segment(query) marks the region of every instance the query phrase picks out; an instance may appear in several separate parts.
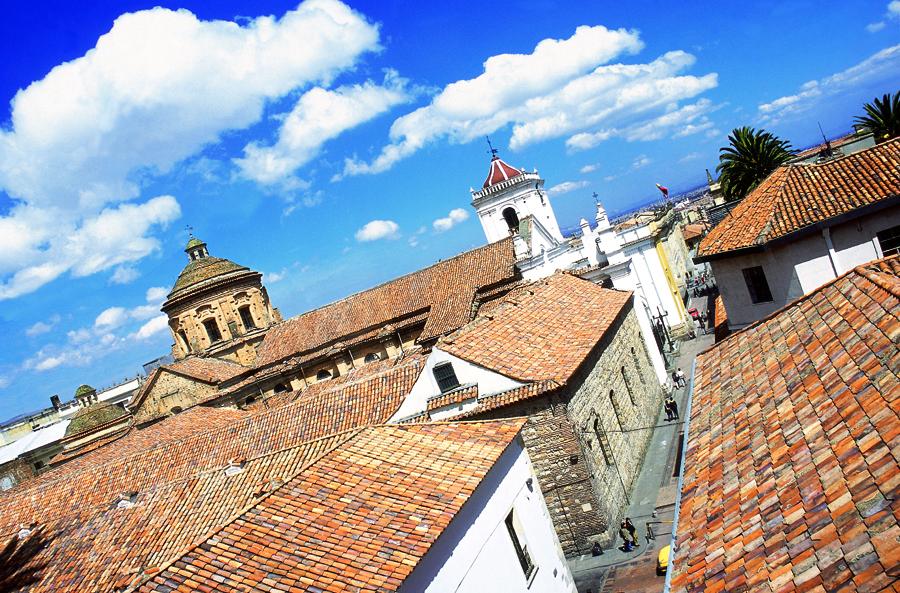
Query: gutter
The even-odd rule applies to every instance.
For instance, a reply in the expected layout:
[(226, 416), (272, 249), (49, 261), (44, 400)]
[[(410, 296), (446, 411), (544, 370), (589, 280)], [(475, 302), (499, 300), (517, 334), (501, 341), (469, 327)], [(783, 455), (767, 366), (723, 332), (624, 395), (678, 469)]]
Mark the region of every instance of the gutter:
[(682, 496), (684, 479), (685, 465), (688, 448), (690, 424), (693, 396), (695, 384), (697, 358), (695, 357), (692, 366), (690, 388), (688, 400), (685, 411), (684, 434), (683, 433), (684, 443), (680, 463), (680, 469), (678, 479), (677, 495), (675, 503), (675, 510), (672, 525), (669, 559), (666, 574), (666, 578), (663, 593), (670, 593), (671, 589), (671, 580), (673, 572), (673, 564), (676, 558), (677, 542), (677, 529), (680, 513), (680, 508)]

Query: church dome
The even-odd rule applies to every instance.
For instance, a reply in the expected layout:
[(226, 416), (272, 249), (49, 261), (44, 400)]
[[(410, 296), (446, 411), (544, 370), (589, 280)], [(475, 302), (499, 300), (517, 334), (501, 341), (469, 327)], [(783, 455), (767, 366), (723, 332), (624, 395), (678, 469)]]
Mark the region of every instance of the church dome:
[(108, 402), (99, 402), (78, 410), (71, 418), (70, 422), (65, 431), (65, 438), (88, 432), (98, 427), (126, 417), (130, 413), (121, 407), (115, 404)]
[(81, 398), (92, 394), (96, 392), (94, 388), (86, 384), (82, 384), (76, 389), (75, 394), (75, 398)]
[(483, 184), (483, 189), (488, 187), (519, 176), (524, 173), (508, 164), (495, 154), (492, 158), (490, 164), (490, 169), (488, 175)]
[(198, 247), (205, 245), (202, 241), (195, 237), (191, 237), (186, 246), (186, 250), (189, 250), (193, 248)]
[(184, 250), (188, 255), (189, 261), (178, 277), (168, 297), (169, 301), (178, 298), (221, 280), (246, 274), (257, 274), (250, 269), (223, 258), (211, 257), (208, 252), (206, 243), (192, 235)]

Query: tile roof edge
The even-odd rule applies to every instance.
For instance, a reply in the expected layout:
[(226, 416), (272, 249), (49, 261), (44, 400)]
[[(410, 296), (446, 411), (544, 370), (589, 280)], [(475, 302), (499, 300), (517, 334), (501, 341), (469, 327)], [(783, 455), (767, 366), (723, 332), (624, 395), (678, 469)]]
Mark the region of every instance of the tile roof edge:
[(697, 353), (697, 358), (707, 354), (724, 344), (736, 336), (740, 336), (745, 332), (761, 325), (787, 310), (802, 303), (831, 285), (843, 280), (853, 274), (859, 274), (885, 290), (900, 297), (900, 293), (896, 292), (896, 286), (887, 286), (877, 278), (878, 274), (868, 269), (875, 263), (896, 259), (900, 260), (900, 254), (895, 254), (890, 256), (874, 260), (858, 265), (783, 306), (769, 314), (738, 330), (734, 331), (720, 341)]
[(282, 451), (302, 446), (322, 440), (349, 433), (355, 433), (346, 439), (336, 442), (334, 446), (324, 451), (289, 475), (280, 485), (261, 495), (244, 507), (240, 509), (209, 531), (197, 537), (195, 541), (171, 553), (170, 558), (149, 570), (141, 571), (120, 593), (129, 593), (133, 592), (176, 563), (180, 559), (201, 545), (216, 534), (220, 532), (265, 500), (277, 493), (289, 482), (331, 453), (354, 438), (360, 433), (371, 427), (364, 426), (311, 440), (307, 442), (283, 449)]

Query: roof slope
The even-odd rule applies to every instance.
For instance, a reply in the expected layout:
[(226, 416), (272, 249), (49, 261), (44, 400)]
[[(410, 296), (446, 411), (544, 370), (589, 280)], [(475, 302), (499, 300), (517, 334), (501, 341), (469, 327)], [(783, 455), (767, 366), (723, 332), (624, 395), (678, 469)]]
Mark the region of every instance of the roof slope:
[(521, 381), (555, 380), (562, 385), (578, 369), (630, 301), (632, 293), (607, 289), (567, 273), (558, 273), (543, 280), (525, 285), (509, 293), (488, 315), (482, 316), (440, 341), (437, 347), (457, 357)]
[(768, 317), (735, 334), (698, 356), (678, 528), (678, 548), (674, 558), (673, 591), (888, 591), (900, 570), (900, 338), (900, 258), (895, 257), (861, 266)]
[(247, 273), (257, 274), (246, 267), (235, 263), (227, 259), (208, 256), (190, 261), (183, 269), (176, 280), (167, 298), (168, 301), (183, 295), (211, 280), (230, 275)]
[(407, 363), (361, 381), (341, 384), (337, 389), (299, 398), (296, 402), (247, 416), (208, 431), (186, 435), (183, 439), (142, 450), (131, 450), (120, 457), (111, 457), (118, 449), (115, 443), (108, 445), (109, 452), (102, 462), (66, 464), (49, 473), (45, 479), (31, 480), (0, 494), (0, 535), (16, 531), (18, 524), (48, 521), (67, 516), (78, 516), (97, 503), (110, 500), (122, 492), (140, 491), (155, 484), (184, 478), (234, 459), (250, 458), (266, 452), (292, 446), (325, 435), (386, 421), (395, 413), (421, 373), (422, 365), (420, 358), (411, 358)]
[(257, 350), (257, 368), (297, 354), (318, 349), (358, 333), (385, 326), (389, 322), (420, 311), (428, 311), (428, 317), (420, 340), (431, 339), (461, 326), (471, 319), (472, 303), (478, 289), (501, 282), (514, 280), (516, 275), (514, 250), (511, 237), (465, 253), (290, 319), (271, 328)]
[(711, 230), (698, 246), (698, 257), (707, 257), (749, 247), (759, 246), (788, 234), (852, 211), (900, 195), (900, 138), (821, 164), (790, 164), (778, 168), (731, 211), (729, 215)]
[(523, 174), (523, 172), (509, 165), (496, 155), (491, 158), (489, 172), (483, 184), (483, 189), (488, 187), (519, 176)]
[(303, 590), (345, 590), (396, 591), (455, 516), (521, 429), (524, 419), (511, 421), (372, 427), (327, 454), (171, 564), (140, 590), (161, 592), (209, 590), (288, 590), (300, 585)]
[(234, 362), (217, 358), (192, 356), (154, 369), (129, 404), (130, 409), (138, 413), (140, 407), (152, 389), (156, 381), (163, 372), (169, 372), (200, 381), (214, 386), (234, 378), (245, 372), (249, 373), (250, 369)]

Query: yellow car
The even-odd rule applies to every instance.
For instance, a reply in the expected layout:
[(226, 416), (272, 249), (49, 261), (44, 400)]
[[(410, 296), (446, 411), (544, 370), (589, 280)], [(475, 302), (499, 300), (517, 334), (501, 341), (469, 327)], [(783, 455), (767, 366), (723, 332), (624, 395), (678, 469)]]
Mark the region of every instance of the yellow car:
[(657, 562), (657, 567), (656, 571), (657, 575), (661, 576), (665, 574), (668, 566), (671, 546), (666, 544), (659, 552)]

